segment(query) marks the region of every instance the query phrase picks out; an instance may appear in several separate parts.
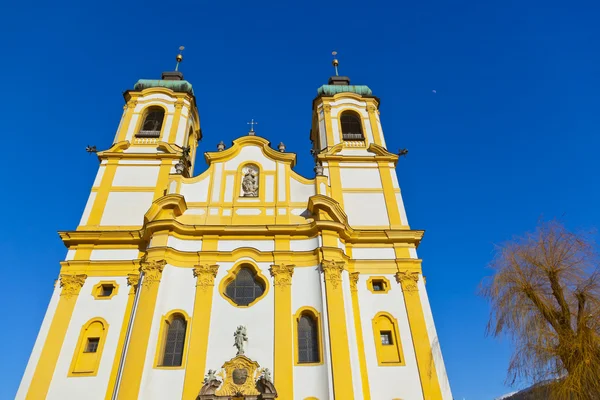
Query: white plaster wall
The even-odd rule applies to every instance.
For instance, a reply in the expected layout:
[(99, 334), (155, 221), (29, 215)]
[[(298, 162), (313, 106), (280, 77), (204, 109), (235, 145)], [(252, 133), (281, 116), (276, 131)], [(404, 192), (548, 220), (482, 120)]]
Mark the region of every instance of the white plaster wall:
[(353, 247), (352, 252), (352, 257), (355, 259), (374, 259), (378, 260), (385, 259), (395, 259), (395, 252), (393, 248), (369, 248)]
[(290, 184), (290, 196), (292, 202), (307, 202), (309, 198), (315, 194), (315, 189), (314, 184), (304, 184), (298, 181), (291, 177), (289, 184)]
[(81, 218), (80, 221), (79, 225), (81, 226), (86, 225), (90, 215), (96, 196), (96, 192), (91, 192), (89, 196)]
[(400, 193), (396, 193), (396, 198), (399, 209), (401, 221), (404, 225), (409, 225), (408, 219), (406, 214), (405, 207), (403, 201), (402, 196)]
[(139, 114), (133, 114), (130, 121), (126, 135), (125, 140), (131, 142), (133, 138), (134, 132), (137, 127), (139, 120), (142, 116)]
[(208, 174), (205, 178), (197, 182), (189, 184), (182, 183), (180, 189), (180, 193), (185, 199), (187, 203), (196, 202), (207, 202), (208, 196), (208, 191), (210, 180)]
[(55, 313), (60, 296), (61, 289), (59, 284), (56, 284), (53, 292), (45, 315), (35, 342), (27, 365), (18, 390), (15, 399), (20, 400), (25, 399), (35, 371), (41, 353), (53, 318)]
[(327, 140), (323, 109), (322, 111), (322, 108), (319, 112), (319, 141), (320, 149), (327, 147)]
[(330, 103), (332, 107), (332, 116), (336, 116), (341, 110), (341, 106), (349, 106), (356, 106), (351, 108), (357, 112), (361, 113), (361, 115), (366, 114), (366, 110), (363, 109), (367, 106), (365, 102), (354, 99), (348, 98), (342, 98)]
[(382, 189), (382, 185), (379, 170), (375, 168), (340, 168), (341, 183), (343, 189)]
[(214, 202), (218, 202), (220, 199), (220, 195), (221, 185), (223, 170), (223, 163), (217, 163), (214, 167), (214, 180), (212, 190), (211, 200)]
[(287, 183), (286, 178), (285, 168), (284, 164), (278, 162), (277, 167), (277, 183), (278, 197), (277, 197), (279, 201), (285, 201), (286, 199), (286, 187)]
[(189, 128), (187, 124), (187, 107), (182, 107), (182, 114), (180, 117), (177, 133), (175, 139), (175, 143), (180, 146), (183, 147), (187, 146), (187, 143), (185, 143), (185, 139), (187, 132)]
[(227, 202), (231, 202), (233, 201), (234, 183), (234, 178), (236, 178), (232, 175), (228, 175), (230, 176), (226, 176), (225, 186), (224, 201)]
[(290, 250), (293, 251), (309, 251), (313, 250), (319, 246), (319, 241), (317, 237), (313, 238), (296, 240), (291, 240), (290, 243)]
[(274, 200), (274, 190), (275, 192), (274, 176), (270, 175), (269, 175), (265, 177), (265, 201), (268, 202), (273, 202)]
[(167, 242), (167, 246), (175, 249), (180, 251), (193, 252), (197, 252), (202, 250), (202, 240), (186, 240), (177, 238), (173, 236), (169, 236)]
[(344, 302), (344, 310), (346, 323), (346, 327), (348, 334), (348, 342), (350, 357), (352, 381), (355, 400), (363, 400), (362, 384), (360, 366), (358, 351), (359, 351), (356, 336), (353, 308), (348, 271), (343, 271), (342, 278), (342, 286)]
[(339, 124), (338, 119), (331, 119), (331, 122), (333, 134), (333, 145), (336, 145), (341, 142), (341, 131), (339, 127)]
[(157, 182), (160, 168), (159, 166), (118, 166), (113, 180), (113, 186), (154, 187), (155, 187)]
[(370, 121), (367, 117), (366, 119), (363, 119), (363, 121), (365, 128), (365, 133), (369, 143), (375, 143), (373, 133), (371, 126)]
[[(403, 296), (400, 285), (396, 283), (394, 275), (376, 275), (386, 277), (390, 282), (390, 291), (385, 294), (373, 294), (367, 289), (366, 282), (372, 274), (361, 274), (358, 283), (358, 292), (366, 361), (372, 400), (387, 400), (398, 398), (409, 400), (421, 400), (423, 397), (419, 374)], [(382, 311), (390, 313), (397, 320), (405, 362), (405, 366), (379, 366), (378, 364), (375, 346), (375, 340), (381, 338), (374, 338), (372, 324), (372, 320), (377, 313)]]
[(274, 240), (219, 240), (217, 247), (218, 251), (231, 251), (235, 250), (239, 248), (246, 247), (254, 248), (260, 251), (264, 251), (269, 252), (274, 251)]
[(214, 289), (206, 367), (212, 369), (220, 369), (223, 364), (235, 356), (236, 352), (233, 339), (233, 334), (239, 325), (247, 326), (248, 340), (245, 350), (245, 356), (259, 363), (261, 367), (268, 368), (273, 372), (274, 320), (274, 292), (269, 271), (270, 263), (256, 263), (260, 270), (262, 275), (268, 279), (268, 292), (266, 296), (250, 307), (239, 308), (232, 305), (219, 293), (219, 286), (222, 280), (233, 266), (233, 263), (220, 263)]
[[(173, 310), (184, 310), (192, 319), (195, 294), (195, 279), (191, 268), (182, 268), (166, 265), (163, 271), (159, 288), (148, 345), (141, 384), (139, 398), (145, 400), (180, 399), (182, 395), (185, 369), (162, 369), (154, 368), (154, 363), (160, 331), (160, 327), (163, 316)], [(186, 341), (190, 340), (188, 335)]]
[(76, 250), (68, 250), (66, 255), (65, 260), (68, 261), (73, 260), (75, 256)]
[(343, 193), (344, 210), (347, 214), (350, 225), (355, 226), (376, 226), (389, 225), (387, 209), (383, 193)]
[(93, 187), (99, 187), (102, 180), (103, 175), (105, 171), (106, 167), (101, 165), (98, 170), (97, 174), (93, 183)]
[(117, 225), (121, 226), (134, 225), (142, 225), (144, 215), (149, 208), (152, 202), (154, 194), (153, 192), (111, 192), (108, 197), (107, 201), (100, 225)]
[[(295, 269), (292, 279), (292, 314), (295, 315), (300, 308), (307, 306), (312, 307), (320, 313), (321, 317), (321, 323), (323, 326), (323, 306), (320, 281), (321, 275), (318, 265), (313, 267), (304, 267)], [(328, 365), (325, 359), (323, 364), (314, 366), (308, 366), (294, 365), (294, 398), (300, 400), (311, 396), (323, 400), (329, 399), (328, 390), (328, 375), (327, 371)], [(293, 339), (294, 346), (297, 346), (297, 338), (296, 323), (294, 320)], [(323, 346), (324, 338), (324, 332), (321, 332), (320, 342)]]
[(427, 331), (431, 346), (438, 379), (441, 389), (443, 400), (451, 400), (453, 399), (447, 374), (445, 368), (440, 345), (435, 326), (424, 282), (422, 276), (417, 283), (420, 299), (422, 305)]
[[(104, 399), (116, 351), (121, 330), (129, 292), (125, 277), (88, 277), (78, 297), (60, 353), (46, 399), (51, 400), (75, 399), (100, 400)], [(107, 321), (108, 327), (104, 347), (96, 376), (84, 377), (67, 377), (82, 327), (91, 319), (99, 316)], [(109, 300), (96, 300), (92, 294), (93, 287), (99, 282), (104, 280), (116, 281), (119, 286), (117, 294)]]
[(271, 171), (275, 170), (275, 162), (265, 156), (262, 152), (262, 147), (254, 146), (244, 146), (240, 151), (234, 158), (226, 162), (225, 163), (225, 170), (230, 171), (236, 171), (241, 164), (249, 162), (261, 164), (263, 171)]

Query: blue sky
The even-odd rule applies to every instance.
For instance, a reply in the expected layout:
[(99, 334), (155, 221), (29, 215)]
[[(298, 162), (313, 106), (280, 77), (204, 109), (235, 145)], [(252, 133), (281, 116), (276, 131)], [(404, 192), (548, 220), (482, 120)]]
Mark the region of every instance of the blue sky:
[[(5, 227), (0, 234), (0, 248), (3, 260), (5, 326), (0, 351), (5, 361), (0, 364), (0, 399), (14, 397), (65, 253), (56, 231), (76, 228), (98, 166), (96, 158), (85, 153), (85, 145), (96, 144), (100, 150), (110, 146), (122, 112), (122, 95), (140, 78), (158, 78), (163, 70), (172, 70), (178, 45), (186, 45), (182, 70), (194, 86), (204, 135), (200, 151), (214, 150), (220, 139), (227, 143), (246, 132), (249, 118), (259, 120), (258, 133), (298, 154), (297, 172), (312, 176), (309, 135), (312, 99), (331, 73), (330, 51), (339, 51), (340, 72), (350, 76), (354, 84), (367, 84), (382, 101), (380, 114), (390, 152), (406, 146), (410, 152), (397, 168), (411, 227), (427, 231), (419, 251), (452, 389), (456, 399), (487, 400), (513, 390), (504, 384), (510, 351), (509, 343), (484, 337), (489, 307), (475, 293), (496, 244), (534, 227), (539, 217), (560, 217), (570, 228), (599, 226), (598, 148), (600, 144), (600, 72), (598, 2), (518, 1), (489, 2), (475, 1), (370, 2), (364, 1), (338, 2), (185, 2), (92, 2), (62, 3), (22, 2), (6, 4), (0, 16), (0, 35), (4, 150), (0, 162), (4, 185), (2, 201)], [(200, 157), (195, 172), (201, 172), (205, 164)]]

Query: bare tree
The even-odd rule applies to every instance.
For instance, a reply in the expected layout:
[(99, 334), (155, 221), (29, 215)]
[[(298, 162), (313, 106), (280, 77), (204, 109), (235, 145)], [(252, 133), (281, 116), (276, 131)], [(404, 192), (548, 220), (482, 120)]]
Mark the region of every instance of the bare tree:
[(495, 274), (482, 282), (482, 294), (491, 302), (491, 312), (487, 332), (495, 337), (506, 335), (511, 338), (515, 345), (508, 372), (511, 385), (518, 379), (540, 382), (548, 380), (552, 398), (585, 400), (600, 399), (600, 277), (596, 247), (593, 241), (585, 235), (571, 232), (558, 222), (540, 223), (535, 232), (517, 238), (498, 247), (496, 256), (490, 264)]

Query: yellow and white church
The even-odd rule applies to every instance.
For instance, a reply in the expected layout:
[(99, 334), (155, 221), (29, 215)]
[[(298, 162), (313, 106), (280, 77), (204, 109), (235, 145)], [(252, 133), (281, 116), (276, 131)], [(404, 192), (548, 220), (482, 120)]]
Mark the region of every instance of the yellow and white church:
[(77, 230), (59, 232), (68, 251), (17, 394), (16, 399), (89, 400), (145, 399), (222, 400), (422, 400), (452, 399), (417, 252), (424, 231), (410, 229), (395, 169), (399, 156), (387, 150), (379, 113), (379, 99), (365, 85), (351, 85), (348, 77), (332, 76), (313, 100), (311, 136), (316, 174), (308, 179), (295, 172), (296, 155), (285, 151), (283, 143), (274, 148), (251, 128), (248, 134), (203, 154), (208, 168), (195, 175), (198, 142), (202, 138), (199, 115), (192, 86), (178, 71), (163, 73), (161, 80), (140, 80), (124, 94), (126, 104), (113, 144), (106, 150), (97, 152), (100, 165)]

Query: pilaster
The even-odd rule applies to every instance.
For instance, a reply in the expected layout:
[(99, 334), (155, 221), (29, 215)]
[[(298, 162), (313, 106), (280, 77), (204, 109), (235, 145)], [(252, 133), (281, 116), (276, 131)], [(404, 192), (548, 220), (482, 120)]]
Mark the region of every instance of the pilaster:
[(282, 263), (278, 265), (271, 265), (270, 271), (271, 275), (274, 279), (275, 302), (274, 319), (274, 378), (279, 397), (283, 399), (293, 399), (293, 326), (291, 298), (291, 291), (292, 277), (295, 265)]
[(77, 299), (81, 289), (85, 282), (87, 275), (83, 274), (61, 274), (60, 277), (61, 292), (59, 301), (45, 342), (36, 367), (26, 399), (36, 400), (46, 398), (47, 394), (55, 369), (58, 359)]
[(434, 400), (441, 400), (442, 396), (427, 330), (427, 328), (418, 290), (418, 281), (421, 275), (419, 271), (409, 270), (401, 270), (395, 274), (397, 282), (401, 285), (402, 289), (415, 352), (424, 398)]
[(353, 311), (356, 337), (358, 349), (358, 354), (360, 367), (362, 386), (364, 400), (370, 400), (370, 391), (366, 361), (364, 342), (358, 296), (358, 283), (360, 272), (353, 272), (348, 275), (350, 275), (350, 285)]
[(212, 301), (214, 293), (214, 281), (218, 272), (219, 265), (213, 264), (203, 264), (201, 265), (196, 265), (193, 271), (193, 275), (196, 279), (196, 287), (189, 348), (189, 353), (184, 382), (183, 395), (182, 399), (187, 400), (194, 400), (198, 394), (202, 386), (202, 378), (205, 374), (206, 362), (206, 356), (208, 345), (208, 340), (212, 307)]
[(327, 310), (329, 321), (329, 326), (334, 394), (336, 399), (340, 399), (349, 400), (354, 399), (352, 377), (349, 343), (345, 314), (342, 279), (342, 274), (345, 268), (344, 261), (322, 260), (321, 265), (324, 276), (326, 291)]
[(105, 397), (105, 400), (110, 400), (112, 398), (116, 383), (117, 376), (121, 359), (124, 349), (125, 342), (130, 320), (136, 293), (138, 286), (140, 277), (140, 273), (127, 274), (127, 283), (130, 289), (129, 290), (127, 303), (123, 319), (122, 326), (116, 351)]
[(141, 285), (137, 290), (140, 290), (137, 309), (125, 360), (121, 384), (119, 390), (118, 399), (134, 399), (138, 397), (145, 359), (148, 346), (150, 333), (158, 291), (159, 284), (166, 261), (164, 260), (153, 260), (151, 261), (142, 261), (140, 271), (142, 272)]

